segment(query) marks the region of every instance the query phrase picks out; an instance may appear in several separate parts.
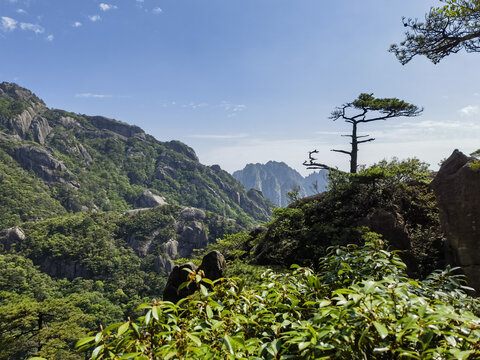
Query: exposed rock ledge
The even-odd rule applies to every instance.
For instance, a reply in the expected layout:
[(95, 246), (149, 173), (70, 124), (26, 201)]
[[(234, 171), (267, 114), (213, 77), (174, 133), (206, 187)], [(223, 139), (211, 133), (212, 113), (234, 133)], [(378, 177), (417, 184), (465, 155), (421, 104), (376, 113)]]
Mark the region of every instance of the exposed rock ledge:
[(475, 158), (467, 156), (456, 149), (449, 158), (443, 163), (432, 184), (438, 204), (442, 228), (448, 240), (455, 251), (456, 261), (463, 269), (470, 286), (480, 293), (480, 253), (478, 249), (480, 245), (480, 170), (474, 165), (479, 162)]

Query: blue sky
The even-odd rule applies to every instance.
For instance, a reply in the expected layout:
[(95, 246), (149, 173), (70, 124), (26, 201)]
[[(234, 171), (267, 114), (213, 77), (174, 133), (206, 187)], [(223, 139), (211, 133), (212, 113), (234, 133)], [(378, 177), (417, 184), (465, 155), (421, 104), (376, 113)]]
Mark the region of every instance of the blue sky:
[(346, 140), (338, 135), (349, 132), (349, 125), (327, 119), (335, 106), (354, 99), (362, 92), (370, 92), (379, 97), (397, 97), (426, 108), (422, 116), (408, 119), (403, 118), (366, 125), (359, 130), (377, 139), (360, 147), (359, 162), (367, 164), (394, 156), (403, 158), (415, 156), (431, 164), (433, 169), (456, 148), (468, 153), (480, 148), (480, 54), (455, 54), (435, 65), (420, 57), (404, 67), (387, 50), (390, 44), (402, 40), (403, 29), (401, 16), (421, 18), (430, 7), (439, 4), (434, 0), (154, 0), (0, 0), (0, 81), (10, 81), (31, 89), (51, 107), (92, 115), (102, 115), (140, 126), (161, 141), (178, 139), (193, 147), (203, 163), (220, 165), (231, 172), (253, 162), (284, 161), (304, 174), (308, 173), (301, 165), (309, 150), (318, 149), (321, 161), (348, 170), (348, 157), (328, 150), (348, 147)]

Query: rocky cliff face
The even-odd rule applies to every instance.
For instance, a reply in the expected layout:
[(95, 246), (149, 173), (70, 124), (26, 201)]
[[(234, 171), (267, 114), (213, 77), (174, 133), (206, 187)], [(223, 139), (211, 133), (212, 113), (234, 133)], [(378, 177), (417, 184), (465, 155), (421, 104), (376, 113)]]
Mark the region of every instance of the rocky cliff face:
[(449, 158), (443, 163), (432, 184), (436, 197), (440, 213), (441, 224), (448, 240), (454, 249), (457, 263), (461, 266), (467, 277), (469, 285), (480, 292), (480, 254), (478, 250), (480, 245), (480, 162), (474, 158), (465, 155), (456, 149)]
[(243, 186), (230, 175), (216, 166), (209, 167), (200, 163), (193, 149), (178, 141), (161, 142), (148, 135), (139, 127), (103, 117), (74, 114), (62, 110), (50, 109), (36, 96), (28, 90), (13, 84), (0, 82), (0, 155), (11, 157), (20, 168), (32, 172), (52, 189), (52, 196), (69, 211), (102, 210), (116, 210), (123, 211), (135, 208), (151, 207), (166, 203), (203, 208), (248, 223), (258, 220), (267, 220), (270, 213), (270, 205), (261, 195), (249, 196)]
[(324, 190), (327, 183), (326, 172), (324, 171), (314, 173), (305, 178), (295, 170), (282, 162), (269, 161), (267, 164), (249, 164), (242, 170), (234, 172), (233, 176), (244, 185), (246, 189), (255, 189), (261, 191), (264, 197), (272, 201), (279, 206), (287, 206), (290, 201), (286, 193), (300, 186), (299, 193), (299, 197), (309, 196)]

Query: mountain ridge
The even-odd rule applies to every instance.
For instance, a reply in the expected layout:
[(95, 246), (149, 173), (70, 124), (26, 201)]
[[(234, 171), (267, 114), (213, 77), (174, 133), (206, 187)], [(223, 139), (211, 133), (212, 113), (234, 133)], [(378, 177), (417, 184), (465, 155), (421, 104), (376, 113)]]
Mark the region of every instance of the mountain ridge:
[[(265, 221), (270, 213), (270, 204), (257, 194), (248, 193), (232, 176), (218, 166), (207, 166), (200, 163), (193, 149), (177, 140), (163, 142), (156, 139), (137, 126), (106, 117), (75, 114), (64, 110), (48, 108), (44, 102), (29, 90), (12, 83), (2, 82), (0, 86), (0, 158), (4, 167), (6, 163), (17, 182), (33, 181), (53, 202), (60, 205), (64, 210), (55, 209), (54, 214), (61, 215), (66, 212), (89, 211), (124, 211), (134, 209), (137, 201), (145, 190), (165, 198), (168, 203), (205, 209), (223, 216), (231, 217), (244, 224), (251, 224), (257, 221)], [(16, 225), (19, 221), (4, 221), (0, 216), (0, 228)], [(33, 219), (23, 211), (19, 220), (24, 221)], [(0, 205), (6, 199), (0, 195)], [(6, 216), (12, 217), (14, 212), (7, 212)], [(18, 193), (17, 202), (22, 202)], [(24, 191), (18, 186), (18, 192)]]
[(248, 189), (252, 188), (261, 191), (264, 196), (279, 206), (286, 206), (292, 201), (287, 194), (289, 192), (299, 192), (293, 196), (302, 197), (309, 196), (323, 191), (327, 183), (326, 172), (324, 170), (310, 174), (305, 178), (300, 173), (283, 162), (270, 161), (265, 164), (257, 163), (251, 163), (246, 165), (244, 169), (235, 171), (232, 175)]

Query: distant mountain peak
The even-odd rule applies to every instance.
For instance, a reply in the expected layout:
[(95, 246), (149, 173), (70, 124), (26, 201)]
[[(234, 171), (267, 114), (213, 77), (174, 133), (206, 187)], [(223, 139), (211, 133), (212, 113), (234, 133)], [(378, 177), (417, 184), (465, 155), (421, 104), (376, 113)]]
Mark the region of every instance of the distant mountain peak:
[(254, 163), (247, 164), (243, 170), (234, 171), (233, 176), (244, 185), (246, 189), (255, 189), (261, 191), (264, 197), (272, 201), (279, 206), (287, 206), (290, 200), (287, 195), (287, 193), (299, 187), (299, 196), (302, 197), (311, 195), (324, 190), (327, 183), (326, 171), (315, 172), (304, 178), (300, 173), (283, 162), (273, 161), (269, 161), (264, 164), (259, 163), (253, 164)]

